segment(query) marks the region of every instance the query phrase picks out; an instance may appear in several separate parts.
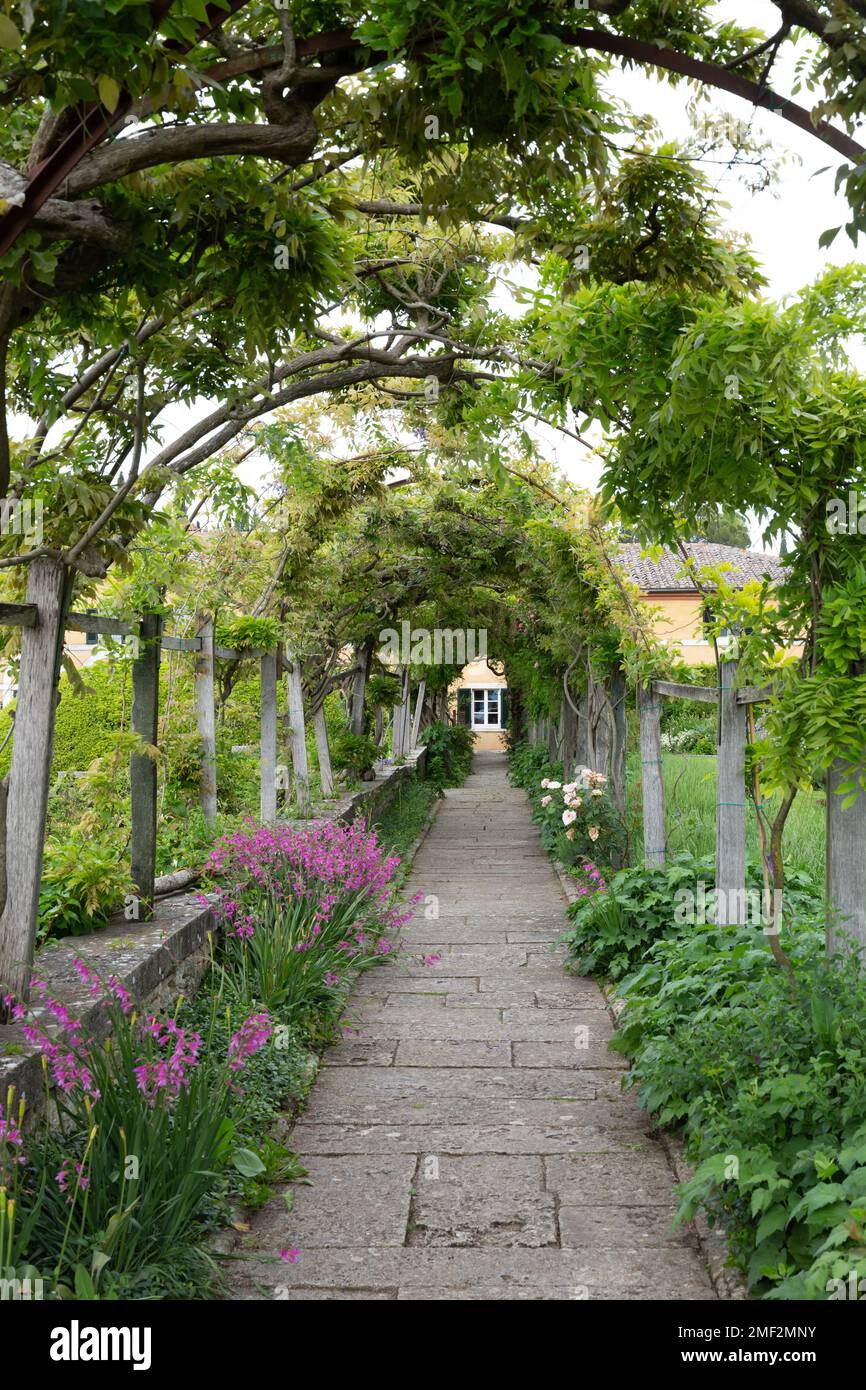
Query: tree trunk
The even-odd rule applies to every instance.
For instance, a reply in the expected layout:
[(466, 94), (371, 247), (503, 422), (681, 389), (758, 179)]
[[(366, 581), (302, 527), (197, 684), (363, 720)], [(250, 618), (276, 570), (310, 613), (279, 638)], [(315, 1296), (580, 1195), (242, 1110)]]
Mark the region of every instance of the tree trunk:
[(426, 684), (425, 680), (421, 680), (419, 684), (416, 696), (416, 703), (410, 738), (408, 751), (414, 750), (418, 744), (418, 738), (420, 730)]
[(313, 717), (322, 794), (327, 799), (333, 796), (334, 786), (326, 720), (323, 706), (319, 705)]
[(366, 685), (372, 654), (372, 642), (368, 642), (355, 648), (355, 654), (359, 667), (354, 676), (352, 686), (350, 729), (353, 735), (360, 736), (365, 733), (365, 695)]
[(27, 999), (37, 925), (45, 827), (59, 677), (63, 649), (64, 621), (69, 599), (69, 581), (66, 567), (50, 558), (40, 557), (29, 566), (26, 601), (37, 606), (39, 617), (35, 626), (22, 629), (20, 671), (13, 747), (8, 791), (6, 857), (7, 897), (0, 923), (0, 985), (20, 999)]

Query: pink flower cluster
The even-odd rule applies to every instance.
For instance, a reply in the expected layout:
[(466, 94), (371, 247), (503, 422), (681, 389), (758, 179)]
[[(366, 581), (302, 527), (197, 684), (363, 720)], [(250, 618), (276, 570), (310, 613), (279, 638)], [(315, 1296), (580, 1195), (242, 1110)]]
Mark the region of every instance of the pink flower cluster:
[(597, 893), (607, 891), (607, 884), (600, 870), (589, 861), (584, 861), (580, 870), (584, 880), (576, 885), (576, 892), (582, 897)]
[[(67, 1042), (52, 1039), (35, 1023), (23, 1025), (22, 1032), (25, 1038), (38, 1048), (49, 1065), (52, 1081), (65, 1094), (69, 1094), (77, 1087), (91, 1100), (98, 1100), (100, 1093), (94, 1082), (87, 1055), (87, 1046), (80, 1037), (81, 1021), (71, 1015), (65, 1005), (48, 994), (46, 982), (33, 979), (31, 986), (41, 997), (41, 1005), (57, 1022), (59, 1036), (67, 1035)], [(22, 1007), (19, 1018), (26, 1012)]]
[[(60, 1169), (55, 1175), (55, 1180), (61, 1192), (67, 1192), (69, 1183), (69, 1159), (65, 1159)], [(89, 1179), (83, 1172), (83, 1165), (78, 1161), (73, 1165), (78, 1189), (85, 1192), (89, 1184)], [(72, 1201), (72, 1193), (67, 1200)]]
[[(253, 934), (254, 920), (248, 899), (244, 901), (249, 889), (281, 899), (306, 899), (311, 907), (311, 938), (316, 937), (342, 899), (357, 896), (371, 904), (382, 904), (382, 923), (387, 931), (399, 930), (412, 915), (386, 906), (400, 858), (385, 855), (376, 835), (359, 820), (348, 826), (338, 822), (320, 821), (298, 830), (285, 826), (253, 826), (226, 837), (215, 846), (209, 858), (210, 870), (229, 877), (230, 887), (218, 889), (216, 910), (232, 934), (246, 939)], [(200, 895), (201, 905), (208, 905), (208, 899)]]
[(273, 1028), (269, 1015), (264, 1011), (249, 1016), (242, 1024), (239, 1030), (231, 1036), (228, 1048), (228, 1063), (231, 1070), (242, 1070), (246, 1065), (249, 1058), (259, 1052), (266, 1044), (272, 1035)]
[(149, 1017), (144, 1030), (153, 1039), (159, 1052), (155, 1057), (141, 1059), (133, 1069), (137, 1086), (150, 1105), (154, 1105), (159, 1091), (165, 1091), (170, 1098), (176, 1098), (189, 1084), (190, 1073), (200, 1062), (201, 1034), (180, 1028), (172, 1019), (164, 1024), (154, 1017)]

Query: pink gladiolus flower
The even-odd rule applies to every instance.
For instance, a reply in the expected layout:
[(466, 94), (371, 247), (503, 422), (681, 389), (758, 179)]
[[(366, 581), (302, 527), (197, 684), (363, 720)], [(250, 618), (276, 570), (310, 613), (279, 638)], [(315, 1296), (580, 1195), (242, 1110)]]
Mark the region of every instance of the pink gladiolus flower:
[(294, 1264), (298, 1261), (300, 1255), (300, 1251), (297, 1247), (288, 1248), (282, 1247), (279, 1252), (279, 1257), (282, 1262)]
[(228, 1051), (229, 1066), (231, 1070), (240, 1070), (245, 1067), (249, 1058), (261, 1050), (272, 1036), (273, 1028), (269, 1015), (265, 1012), (249, 1016), (230, 1040)]

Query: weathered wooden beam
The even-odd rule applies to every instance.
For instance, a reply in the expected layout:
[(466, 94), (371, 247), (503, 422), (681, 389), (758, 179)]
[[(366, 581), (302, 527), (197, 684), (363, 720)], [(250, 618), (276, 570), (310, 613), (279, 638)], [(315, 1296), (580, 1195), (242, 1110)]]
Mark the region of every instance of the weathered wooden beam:
[(837, 759), (827, 773), (826, 800), (826, 878), (827, 920), (826, 935), (828, 952), (833, 953), (842, 950), (847, 940), (853, 942), (860, 955), (866, 957), (866, 794), (862, 790), (852, 806), (843, 809), (843, 798), (838, 791), (840, 785), (858, 777), (861, 768), (852, 768), (845, 760)]
[(647, 867), (663, 865), (666, 859), (666, 812), (660, 740), (660, 707), (653, 688), (639, 684), (637, 693), (639, 717), (643, 822), (644, 858)]
[(230, 661), (235, 660), (259, 659), (266, 654), (265, 649), (254, 648), (239, 650), (227, 648), (219, 645), (215, 645), (214, 650), (214, 654), (217, 659)]
[(183, 638), (170, 635), (163, 635), (161, 639), (161, 646), (163, 650), (190, 652), (201, 652), (201, 639), (197, 637), (195, 638)]
[(260, 814), (263, 824), (273, 823), (277, 816), (277, 734), (278, 730), (277, 711), (277, 661), (276, 652), (264, 653), (260, 660), (261, 684), (260, 782)]
[(714, 687), (696, 686), (664, 681), (654, 681), (651, 686), (655, 695), (665, 698), (682, 698), (707, 703), (718, 703), (718, 692)]
[(775, 693), (775, 688), (771, 685), (765, 685), (760, 687), (755, 686), (742, 688), (737, 691), (737, 704), (743, 706), (767, 701), (771, 699)]
[(27, 604), (38, 611), (38, 622), (22, 631), (20, 668), (7, 807), (7, 898), (0, 922), (0, 986), (22, 999), (27, 999), (36, 935), (56, 709), (65, 624), (70, 590), (67, 568), (49, 557), (39, 557), (29, 565), (26, 595)]
[(217, 791), (214, 674), (214, 631), (212, 618), (200, 615), (198, 622), (198, 631), (201, 642), (201, 649), (197, 654), (195, 664), (195, 677), (198, 730), (201, 762), (200, 789), (202, 811), (207, 825), (213, 826), (217, 812)]
[(67, 629), (87, 632), (91, 631), (103, 635), (126, 636), (138, 635), (139, 627), (137, 623), (101, 615), (70, 612), (67, 617)]
[(37, 624), (38, 610), (36, 604), (26, 604), (0, 603), (0, 626), (31, 628)]
[(746, 867), (745, 838), (745, 763), (747, 739), (746, 715), (743, 706), (738, 704), (736, 685), (738, 661), (728, 661), (720, 664), (719, 711), (719, 741), (717, 763), (716, 828), (716, 920), (719, 925), (743, 923), (748, 919), (745, 888)]
[[(153, 915), (157, 836), (157, 766), (153, 758), (145, 754), (132, 753), (130, 757), (131, 835), (131, 875), (135, 888), (134, 900), (126, 905), (126, 915), (132, 920), (150, 921)], [(158, 739), (160, 645), (162, 618), (158, 614), (148, 614), (141, 619), (137, 656), (132, 665), (132, 730), (155, 748)]]

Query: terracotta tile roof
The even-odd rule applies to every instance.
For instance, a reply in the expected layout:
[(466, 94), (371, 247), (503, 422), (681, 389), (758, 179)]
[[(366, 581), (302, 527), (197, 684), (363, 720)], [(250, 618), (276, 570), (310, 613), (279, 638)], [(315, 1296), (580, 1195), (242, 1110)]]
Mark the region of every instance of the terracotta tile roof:
[[(639, 543), (625, 543), (619, 546), (617, 560), (622, 568), (644, 593), (697, 592), (694, 581), (683, 572), (683, 559), (677, 552), (664, 548), (657, 560), (650, 557)], [(729, 564), (728, 578), (731, 583), (742, 585), (751, 580), (760, 580), (767, 574), (774, 583), (780, 583), (784, 577), (783, 563), (777, 556), (709, 542), (685, 543), (685, 549), (699, 567)]]

